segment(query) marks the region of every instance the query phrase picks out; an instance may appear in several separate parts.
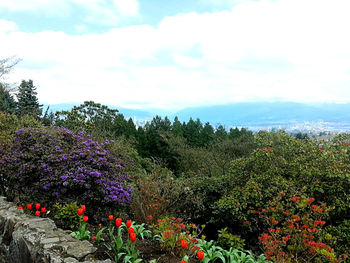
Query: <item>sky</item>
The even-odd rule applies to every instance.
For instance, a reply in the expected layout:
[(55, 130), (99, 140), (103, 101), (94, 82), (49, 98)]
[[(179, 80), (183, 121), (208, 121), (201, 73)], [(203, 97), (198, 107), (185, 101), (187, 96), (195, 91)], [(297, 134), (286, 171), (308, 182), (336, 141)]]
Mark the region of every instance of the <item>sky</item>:
[(37, 89), (40, 102), (50, 104), (80, 102), (91, 100), (104, 104), (132, 108), (155, 108), (170, 109), (251, 101), (331, 102), (342, 103), (350, 102), (350, 0), (126, 0), (0, 0), (0, 58), (15, 56), (22, 59), (5, 81), (17, 83), (24, 79), (32, 79)]

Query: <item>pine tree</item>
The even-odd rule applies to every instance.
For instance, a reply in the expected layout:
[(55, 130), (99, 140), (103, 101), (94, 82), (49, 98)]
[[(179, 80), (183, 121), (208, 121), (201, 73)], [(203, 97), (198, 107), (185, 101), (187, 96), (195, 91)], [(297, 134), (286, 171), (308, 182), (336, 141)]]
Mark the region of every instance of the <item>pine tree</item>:
[(23, 80), (19, 87), (17, 95), (18, 105), (18, 115), (22, 116), (25, 115), (29, 115), (33, 116), (39, 119), (42, 113), (42, 105), (39, 104), (37, 96), (36, 88), (33, 84), (32, 80), (27, 81)]
[(0, 111), (6, 113), (11, 113), (9, 114), (15, 113), (15, 112), (17, 108), (17, 104), (13, 97), (10, 93), (4, 86), (4, 85), (0, 83)]

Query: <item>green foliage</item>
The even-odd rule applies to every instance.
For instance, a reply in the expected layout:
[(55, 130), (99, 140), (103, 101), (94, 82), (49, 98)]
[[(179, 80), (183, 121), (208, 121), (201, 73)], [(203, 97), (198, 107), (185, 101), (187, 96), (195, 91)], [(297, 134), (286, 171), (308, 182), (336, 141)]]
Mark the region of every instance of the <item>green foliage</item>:
[(39, 104), (37, 96), (36, 88), (33, 84), (33, 80), (27, 80), (29, 81), (22, 80), (22, 81), (18, 89), (18, 93), (16, 94), (18, 103), (17, 102), (18, 108), (18, 112), (17, 112), (19, 116), (29, 115), (32, 116), (38, 120), (42, 113), (42, 105)]
[(87, 230), (85, 221), (84, 223), (83, 223), (79, 226), (77, 231), (71, 233), (71, 237), (72, 236), (78, 239), (79, 240), (85, 240), (89, 238), (90, 238), (91, 234), (89, 230)]
[(71, 229), (71, 230), (75, 229), (79, 226), (81, 222), (81, 218), (78, 214), (77, 212), (79, 208), (76, 202), (72, 202), (74, 203), (63, 204), (57, 203), (53, 205), (53, 211), (52, 211), (54, 218), (59, 221), (58, 222), (59, 226), (65, 229)]
[(350, 219), (346, 219), (337, 225), (330, 226), (326, 228), (326, 232), (330, 234), (335, 237), (336, 237), (336, 242), (335, 246), (337, 250), (335, 251), (339, 254), (337, 255), (342, 255), (348, 253), (350, 250)]
[(38, 128), (41, 127), (41, 123), (33, 117), (31, 116), (26, 115), (21, 117), (19, 117), (13, 114), (9, 114), (1, 113), (0, 111), (0, 144), (7, 143), (5, 142), (10, 142), (15, 135), (16, 134), (15, 132), (21, 128), (34, 127)]
[(256, 258), (251, 251), (240, 250), (231, 248), (228, 251), (219, 246), (215, 245), (214, 241), (199, 240), (196, 248), (204, 252), (204, 257), (202, 262), (207, 263), (211, 262), (234, 263), (266, 263), (270, 262), (263, 254)]
[(218, 231), (218, 237), (217, 241), (218, 245), (225, 249), (229, 249), (231, 248), (240, 250), (244, 249), (244, 247), (245, 243), (243, 239), (241, 239), (238, 235), (234, 235), (228, 232), (227, 228), (225, 228)]
[(4, 86), (4, 85), (0, 83), (0, 112), (9, 113), (11, 114), (16, 112), (17, 108), (17, 104), (12, 95)]

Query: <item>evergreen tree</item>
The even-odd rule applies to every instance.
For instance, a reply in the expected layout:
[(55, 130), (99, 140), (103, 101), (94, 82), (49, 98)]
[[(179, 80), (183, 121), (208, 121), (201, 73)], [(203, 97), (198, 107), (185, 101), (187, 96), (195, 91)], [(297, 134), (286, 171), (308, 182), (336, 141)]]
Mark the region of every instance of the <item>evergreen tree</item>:
[(210, 124), (209, 122), (206, 122), (201, 133), (201, 139), (203, 148), (204, 147), (208, 146), (210, 142), (212, 142), (214, 138), (214, 129)]
[(15, 113), (15, 112), (17, 108), (17, 104), (13, 97), (10, 93), (4, 86), (4, 85), (0, 83), (0, 111), (4, 112), (5, 113), (11, 113), (9, 114)]
[(173, 122), (171, 130), (173, 134), (174, 135), (178, 137), (183, 137), (183, 129), (182, 125), (177, 116), (174, 118), (174, 122)]
[(37, 96), (36, 88), (33, 84), (32, 80), (27, 81), (23, 80), (19, 87), (17, 95), (18, 105), (18, 114), (21, 116), (25, 115), (29, 115), (33, 116), (39, 119), (42, 113), (42, 105), (39, 104)]

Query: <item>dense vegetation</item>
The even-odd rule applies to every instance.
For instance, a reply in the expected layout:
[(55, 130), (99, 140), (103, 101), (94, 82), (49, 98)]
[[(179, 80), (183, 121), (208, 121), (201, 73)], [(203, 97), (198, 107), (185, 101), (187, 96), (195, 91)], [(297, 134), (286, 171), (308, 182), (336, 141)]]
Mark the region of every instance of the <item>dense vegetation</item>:
[[(63, 213), (64, 205), (85, 204), (89, 208), (86, 212), (94, 223), (101, 222), (105, 213), (117, 214), (121, 217), (134, 219), (141, 223), (168, 222), (166, 227), (173, 227), (176, 222), (166, 221), (170, 218), (181, 218), (187, 223), (206, 226), (203, 233), (210, 239), (216, 240), (216, 244), (227, 249), (248, 249), (258, 255), (264, 253), (267, 258), (277, 262), (345, 262), (350, 248), (350, 135), (342, 134), (328, 142), (311, 140), (306, 137), (293, 137), (283, 132), (261, 132), (254, 134), (246, 129), (231, 128), (228, 132), (222, 125), (215, 128), (208, 123), (203, 124), (199, 119), (181, 123), (176, 117), (173, 121), (157, 116), (143, 127), (136, 127), (131, 119), (127, 120), (118, 111), (90, 101), (67, 111), (41, 115), (41, 106), (38, 102), (33, 81), (23, 81), (17, 92), (17, 101), (3, 84), (0, 88), (0, 169), (1, 194), (19, 203), (39, 201), (49, 206), (61, 207), (56, 213), (56, 217)], [(162, 242), (175, 253), (178, 245), (172, 245), (163, 237)], [(158, 223), (158, 232), (164, 223)]]

